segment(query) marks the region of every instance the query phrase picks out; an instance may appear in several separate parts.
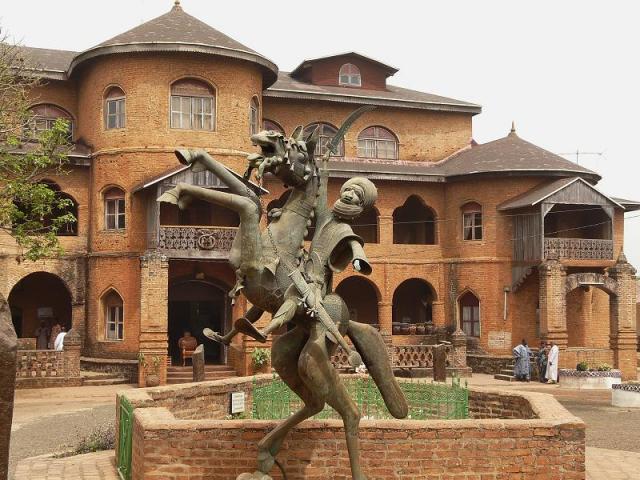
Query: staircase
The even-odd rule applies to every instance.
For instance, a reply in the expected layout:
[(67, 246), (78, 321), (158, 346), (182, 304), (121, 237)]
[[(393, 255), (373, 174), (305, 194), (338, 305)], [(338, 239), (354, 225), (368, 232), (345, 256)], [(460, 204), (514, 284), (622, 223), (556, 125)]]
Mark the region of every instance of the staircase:
[(87, 371), (81, 371), (82, 386), (98, 386), (113, 385), (126, 384), (130, 381), (126, 378), (115, 374)]
[(494, 375), (494, 379), (506, 381), (511, 382), (516, 381), (516, 379), (514, 375), (514, 371), (515, 365), (509, 365), (508, 368), (500, 370), (500, 373)]
[[(193, 382), (193, 370), (191, 366), (181, 367), (183, 366), (169, 366), (167, 369), (167, 384), (171, 384), (188, 383)], [(235, 376), (236, 374), (234, 369), (227, 365), (205, 365), (205, 380), (208, 381), (221, 379)]]

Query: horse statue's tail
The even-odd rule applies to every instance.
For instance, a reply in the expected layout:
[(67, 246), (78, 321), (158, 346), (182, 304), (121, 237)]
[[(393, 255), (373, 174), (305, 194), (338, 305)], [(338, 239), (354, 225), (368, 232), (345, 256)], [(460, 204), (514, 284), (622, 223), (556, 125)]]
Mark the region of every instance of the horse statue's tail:
[(377, 386), (381, 394), (387, 408), (393, 417), (400, 419), (405, 418), (408, 414), (408, 404), (405, 396), (393, 374), (386, 347), (379, 331), (370, 325), (349, 321), (347, 334), (360, 354), (370, 374)]

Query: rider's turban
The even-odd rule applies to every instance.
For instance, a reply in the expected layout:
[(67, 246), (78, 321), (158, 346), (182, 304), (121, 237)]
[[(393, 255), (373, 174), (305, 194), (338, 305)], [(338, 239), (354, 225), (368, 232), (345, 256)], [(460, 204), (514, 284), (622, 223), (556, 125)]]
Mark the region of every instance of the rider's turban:
[(362, 207), (364, 212), (373, 206), (377, 198), (377, 189), (375, 185), (368, 179), (363, 177), (355, 177), (348, 180), (342, 185), (341, 189), (341, 193), (349, 186), (354, 185), (354, 184), (360, 187), (364, 193), (363, 204)]

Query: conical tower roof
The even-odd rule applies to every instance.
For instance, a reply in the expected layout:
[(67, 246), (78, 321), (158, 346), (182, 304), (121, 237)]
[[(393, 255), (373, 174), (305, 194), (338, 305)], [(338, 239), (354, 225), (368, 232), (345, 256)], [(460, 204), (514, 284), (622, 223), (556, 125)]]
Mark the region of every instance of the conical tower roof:
[(167, 13), (142, 24), (101, 43), (81, 53), (75, 57), (70, 66), (69, 73), (82, 62), (99, 56), (122, 53), (143, 52), (180, 52), (199, 53), (231, 57), (259, 64), (262, 68), (265, 88), (274, 83), (277, 77), (278, 68), (274, 63), (262, 55), (185, 12), (177, 1), (174, 7)]

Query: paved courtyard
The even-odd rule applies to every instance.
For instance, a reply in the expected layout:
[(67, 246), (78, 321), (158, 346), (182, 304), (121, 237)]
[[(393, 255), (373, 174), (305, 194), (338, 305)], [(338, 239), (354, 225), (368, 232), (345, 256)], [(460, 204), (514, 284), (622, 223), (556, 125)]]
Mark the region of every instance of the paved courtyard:
[[(80, 420), (86, 430), (103, 419), (112, 419), (114, 412), (113, 396), (122, 386), (106, 387), (85, 387), (61, 389), (18, 391), (16, 397), (16, 414), (12, 447), (12, 460), (15, 471), (14, 480), (117, 480), (113, 451), (109, 451), (58, 459), (40, 454), (62, 450), (55, 447), (65, 435), (71, 435), (66, 444), (73, 445), (73, 430), (62, 425)], [(579, 391), (563, 389), (556, 385), (546, 385), (535, 383), (512, 383), (495, 381), (490, 375), (476, 375), (470, 381), (471, 385), (499, 387), (508, 390), (530, 390), (553, 394), (567, 409), (584, 420), (587, 425), (586, 480), (640, 480), (640, 409), (619, 409), (610, 406), (610, 391)], [(50, 433), (50, 422), (55, 422), (59, 431), (55, 434)], [(39, 430), (43, 438), (37, 438)]]

